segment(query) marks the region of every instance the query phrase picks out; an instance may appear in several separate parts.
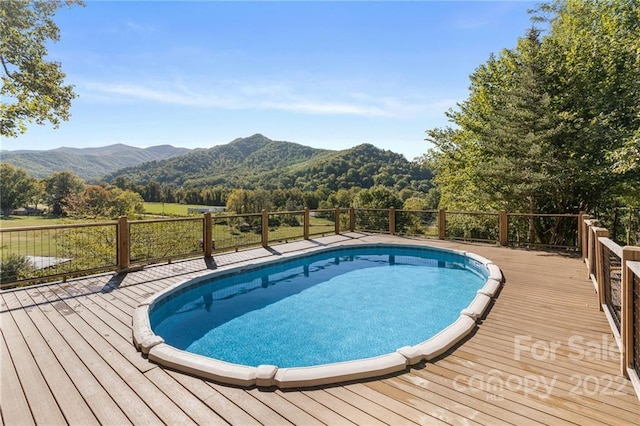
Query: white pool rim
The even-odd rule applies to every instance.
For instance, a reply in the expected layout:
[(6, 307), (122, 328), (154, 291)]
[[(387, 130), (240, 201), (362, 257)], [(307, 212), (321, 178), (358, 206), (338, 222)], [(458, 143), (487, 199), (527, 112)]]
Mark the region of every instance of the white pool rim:
[[(153, 362), (175, 370), (221, 383), (247, 387), (303, 388), (376, 377), (398, 372), (423, 361), (429, 361), (440, 356), (471, 333), (475, 329), (478, 319), (483, 318), (488, 307), (502, 285), (503, 277), (499, 267), (489, 260), (474, 253), (419, 244), (374, 243), (337, 244), (279, 255), (276, 259), (270, 258), (255, 260), (250, 264), (234, 265), (206, 272), (177, 283), (153, 295), (138, 305), (133, 314), (132, 323), (132, 334), (134, 345)], [(457, 254), (472, 259), (487, 270), (488, 277), (471, 302), (454, 322), (427, 340), (412, 346), (404, 346), (391, 353), (363, 359), (306, 367), (279, 368), (273, 365), (260, 365), (256, 367), (231, 363), (181, 350), (165, 343), (162, 337), (155, 334), (151, 327), (149, 314), (155, 304), (188, 286), (209, 280), (219, 275), (237, 272), (247, 272), (255, 268), (283, 262), (291, 259), (343, 248), (353, 249), (386, 246), (396, 248), (420, 248)]]

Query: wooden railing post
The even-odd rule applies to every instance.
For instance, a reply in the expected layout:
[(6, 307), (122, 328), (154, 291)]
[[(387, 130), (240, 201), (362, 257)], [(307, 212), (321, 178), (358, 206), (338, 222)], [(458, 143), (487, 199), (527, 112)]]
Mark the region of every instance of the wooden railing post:
[(335, 233), (336, 235), (340, 234), (340, 207), (338, 207), (335, 209), (334, 218), (334, 225)]
[(117, 251), (118, 271), (126, 271), (130, 266), (130, 227), (126, 216), (122, 216), (118, 218), (117, 233)]
[(604, 253), (601, 242), (599, 240), (600, 237), (608, 237), (610, 232), (605, 228), (594, 228), (593, 231), (595, 238), (595, 247), (596, 277), (596, 287), (598, 295), (598, 300), (599, 310), (603, 312), (603, 305), (605, 304), (604, 275), (604, 259), (603, 257)]
[(307, 206), (304, 210), (304, 216), (303, 233), (303, 237), (305, 240), (309, 240), (310, 222), (310, 212), (308, 207)]
[(354, 232), (355, 228), (355, 211), (354, 207), (350, 207), (349, 212), (349, 226), (350, 232)]
[(622, 269), (621, 290), (621, 331), (622, 346), (621, 373), (626, 377), (628, 377), (627, 367), (632, 367), (633, 357), (633, 297), (632, 274), (626, 265), (628, 261), (640, 261), (640, 247), (632, 246), (627, 246), (622, 248), (622, 254), (621, 265)]
[(583, 232), (584, 224), (583, 222), (586, 215), (585, 211), (580, 211), (579, 216), (578, 214), (577, 232), (578, 230), (577, 238), (577, 242), (578, 250), (580, 250), (583, 254), (583, 258), (584, 260), (583, 241)]
[(500, 246), (508, 246), (508, 216), (506, 211), (502, 210), (499, 214), (499, 242)]
[(587, 261), (588, 271), (587, 278), (594, 280), (595, 278), (591, 276), (595, 274), (596, 268), (594, 263), (596, 255), (595, 251), (596, 247), (596, 238), (593, 229), (599, 227), (599, 222), (596, 220), (589, 220), (587, 224), (588, 237), (587, 242), (588, 246), (586, 259)]
[(582, 247), (582, 258), (583, 262), (587, 263), (588, 259), (589, 243), (589, 230), (590, 216), (585, 214), (582, 219), (581, 225)]
[(268, 213), (266, 210), (262, 210), (261, 225), (261, 243), (264, 248), (268, 247)]
[(211, 257), (213, 253), (213, 235), (212, 216), (211, 212), (204, 213), (203, 228), (203, 245), (204, 257)]
[(439, 209), (438, 214), (438, 238), (442, 240), (446, 239), (446, 213), (445, 209)]
[(396, 213), (395, 207), (391, 207), (389, 210), (389, 234), (391, 235), (395, 235), (395, 231)]

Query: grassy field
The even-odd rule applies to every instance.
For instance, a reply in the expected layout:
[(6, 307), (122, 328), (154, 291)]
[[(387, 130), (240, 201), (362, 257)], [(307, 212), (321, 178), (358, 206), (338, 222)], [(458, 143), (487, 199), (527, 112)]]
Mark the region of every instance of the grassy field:
[(173, 203), (149, 202), (144, 202), (144, 210), (146, 214), (160, 215), (183, 216), (189, 216), (188, 209), (191, 208), (197, 208), (208, 207), (210, 206), (196, 205), (189, 205)]
[(24, 227), (53, 225), (73, 223), (80, 223), (83, 221), (76, 219), (62, 218), (58, 218), (43, 216), (10, 216), (8, 217), (0, 216), (0, 228), (7, 228)]
[[(48, 216), (0, 216), (0, 228), (24, 227), (53, 225), (92, 222), (92, 220), (73, 218), (59, 218)], [(188, 205), (173, 203), (150, 203), (144, 202), (144, 210), (146, 214), (157, 215), (182, 216), (189, 216), (187, 208), (207, 207), (198, 205)], [(105, 223), (111, 219), (104, 219)]]

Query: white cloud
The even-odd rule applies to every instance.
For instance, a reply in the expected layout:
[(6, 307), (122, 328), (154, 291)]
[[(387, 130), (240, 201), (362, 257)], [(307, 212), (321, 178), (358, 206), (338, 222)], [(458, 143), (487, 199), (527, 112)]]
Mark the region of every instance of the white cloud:
[(436, 111), (441, 112), (455, 105), (455, 100), (422, 98), (414, 94), (404, 97), (378, 96), (361, 92), (353, 93), (330, 93), (322, 88), (314, 93), (308, 88), (297, 89), (286, 84), (269, 82), (264, 84), (235, 82), (229, 81), (203, 87), (191, 87), (182, 80), (178, 82), (166, 82), (159, 84), (85, 82), (78, 87), (83, 98), (102, 103), (124, 103), (149, 102), (170, 105), (199, 108), (238, 109), (260, 109), (310, 114), (376, 117), (412, 118)]

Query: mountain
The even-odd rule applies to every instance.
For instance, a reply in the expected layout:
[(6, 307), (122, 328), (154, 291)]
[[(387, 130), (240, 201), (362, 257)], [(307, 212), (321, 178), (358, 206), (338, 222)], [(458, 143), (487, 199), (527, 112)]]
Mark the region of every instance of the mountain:
[(122, 168), (146, 162), (165, 159), (185, 154), (191, 150), (184, 148), (178, 148), (168, 145), (164, 145), (145, 148), (138, 148), (122, 144), (116, 144), (108, 146), (92, 148), (74, 148), (64, 147), (45, 151), (31, 150), (7, 151), (0, 152), (0, 162), (8, 163), (25, 170), (30, 176), (40, 178), (49, 176), (55, 172), (68, 170), (88, 181), (97, 181), (105, 175)]
[(274, 141), (260, 134), (245, 138), (238, 138), (227, 144), (205, 149), (197, 149), (173, 158), (145, 163), (119, 170), (105, 177), (105, 181), (123, 180), (131, 184), (141, 186), (153, 181), (163, 184), (190, 187), (221, 186), (231, 188), (260, 189), (283, 189), (295, 187), (305, 190), (314, 190), (323, 185), (332, 190), (356, 186), (367, 188), (377, 184), (399, 188), (425, 189), (430, 186), (431, 172), (422, 166), (408, 161), (403, 155), (380, 149), (366, 143), (341, 151), (318, 149), (287, 141)]

